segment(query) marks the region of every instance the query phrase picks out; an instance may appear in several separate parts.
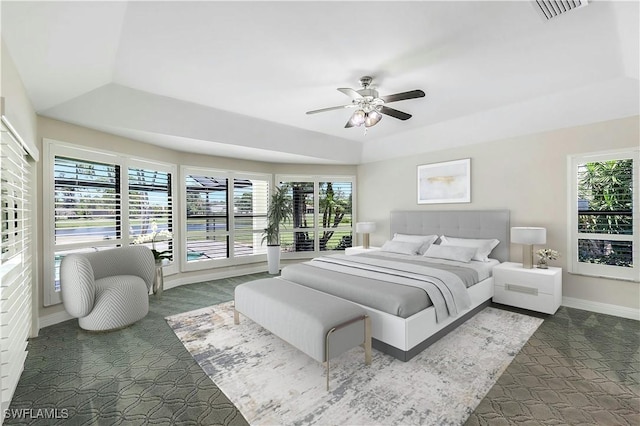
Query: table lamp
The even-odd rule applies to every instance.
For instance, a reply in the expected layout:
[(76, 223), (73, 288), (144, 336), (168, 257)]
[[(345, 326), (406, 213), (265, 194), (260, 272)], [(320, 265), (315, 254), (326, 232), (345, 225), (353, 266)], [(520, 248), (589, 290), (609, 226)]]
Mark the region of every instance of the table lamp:
[(363, 234), (363, 246), (364, 250), (369, 248), (369, 234), (375, 232), (376, 228), (375, 222), (357, 222), (356, 225), (356, 233)]
[(512, 227), (510, 235), (512, 243), (521, 244), (523, 245), (523, 254), (522, 258), (523, 264), (523, 268), (530, 269), (533, 267), (533, 244), (546, 244), (546, 228), (538, 227)]

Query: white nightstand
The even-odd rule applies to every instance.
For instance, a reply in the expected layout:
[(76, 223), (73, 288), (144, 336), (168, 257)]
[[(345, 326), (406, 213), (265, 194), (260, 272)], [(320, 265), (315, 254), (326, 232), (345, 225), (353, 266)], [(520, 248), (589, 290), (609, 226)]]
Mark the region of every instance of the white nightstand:
[(546, 269), (524, 269), (520, 263), (505, 262), (495, 266), (493, 270), (494, 284), (494, 291), (493, 302), (545, 313), (554, 314), (560, 305), (562, 297), (562, 268), (550, 267)]
[(374, 247), (370, 246), (370, 247), (366, 249), (361, 246), (357, 246), (355, 247), (350, 247), (345, 249), (345, 254), (348, 255), (352, 255), (369, 252), (375, 251), (379, 251), (381, 247)]

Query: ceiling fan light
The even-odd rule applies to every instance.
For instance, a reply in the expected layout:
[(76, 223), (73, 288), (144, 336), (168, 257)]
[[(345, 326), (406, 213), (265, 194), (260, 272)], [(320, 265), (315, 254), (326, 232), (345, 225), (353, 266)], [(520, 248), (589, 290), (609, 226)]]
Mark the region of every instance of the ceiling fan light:
[(361, 126), (365, 121), (366, 117), (366, 113), (361, 109), (357, 109), (353, 114), (350, 120), (350, 123), (354, 126)]
[(366, 117), (364, 121), (366, 127), (371, 127), (375, 125), (381, 120), (382, 116), (383, 115), (378, 112), (374, 110), (366, 114)]

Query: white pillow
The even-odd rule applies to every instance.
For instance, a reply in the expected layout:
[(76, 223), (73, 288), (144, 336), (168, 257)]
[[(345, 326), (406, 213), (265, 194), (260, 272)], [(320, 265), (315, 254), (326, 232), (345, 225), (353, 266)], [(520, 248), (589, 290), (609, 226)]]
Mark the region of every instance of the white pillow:
[(437, 235), (416, 235), (395, 233), (392, 241), (411, 242), (420, 242), (421, 246), (417, 253), (424, 254), (428, 247), (436, 241), (438, 237)]
[(449, 237), (442, 235), (440, 244), (446, 246), (476, 247), (476, 253), (471, 259), (485, 262), (489, 261), (488, 257), (492, 250), (498, 245), (500, 241), (496, 239), (479, 239), (461, 238)]
[(425, 257), (452, 260), (468, 263), (476, 253), (477, 249), (473, 247), (467, 247), (455, 246), (431, 245), (423, 255)]
[(386, 241), (381, 248), (381, 251), (412, 255), (416, 255), (422, 244), (421, 242), (414, 242), (392, 241)]

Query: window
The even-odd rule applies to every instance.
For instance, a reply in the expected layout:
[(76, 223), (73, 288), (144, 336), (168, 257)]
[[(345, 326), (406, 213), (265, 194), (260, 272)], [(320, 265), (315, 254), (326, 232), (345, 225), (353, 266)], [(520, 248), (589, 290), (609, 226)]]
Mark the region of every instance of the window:
[[(133, 244), (136, 238), (151, 233), (153, 229), (173, 231), (172, 175), (176, 167), (147, 161), (128, 158), (123, 155), (89, 150), (53, 141), (45, 141), (46, 161), (45, 168), (45, 185), (51, 185), (44, 194), (51, 194), (49, 202), (45, 201), (46, 214), (49, 219), (49, 247), (45, 259), (45, 270), (51, 274), (44, 279), (52, 284), (45, 293), (45, 306), (60, 303), (60, 292), (59, 270), (62, 259), (66, 254), (90, 252), (114, 248), (119, 246)], [(161, 251), (173, 252), (173, 238), (167, 240), (146, 243), (149, 247)], [(165, 267), (165, 273), (177, 273), (177, 262)]]
[(262, 245), (262, 232), (267, 226), (267, 211), (269, 195), (269, 180), (263, 177), (262, 179), (234, 179), (234, 190), (233, 194), (234, 210), (234, 253), (236, 257), (256, 255), (266, 253), (266, 245)]
[[(172, 174), (169, 172), (156, 170), (157, 168), (151, 168), (129, 167), (128, 172), (129, 220), (129, 236), (131, 241), (135, 241), (136, 238), (156, 232), (167, 231), (173, 236), (173, 203), (171, 179)], [(171, 258), (174, 258), (174, 246), (172, 238), (157, 238), (157, 241), (143, 244)]]
[(186, 262), (194, 262), (212, 259), (225, 259), (229, 257), (228, 240), (228, 178), (202, 174), (188, 174), (186, 178)]
[(2, 116), (0, 148), (0, 222), (1, 226), (0, 259), (0, 380), (0, 407), (8, 408), (20, 377), (27, 354), (27, 339), (30, 335), (32, 323), (32, 288), (33, 284), (32, 263), (32, 224), (33, 208), (31, 202), (33, 182), (32, 177), (33, 163), (25, 149), (21, 138), (13, 131), (9, 122)]
[(266, 254), (266, 246), (262, 246), (262, 233), (266, 225), (266, 217), (269, 193), (270, 175), (258, 175), (185, 167), (183, 171), (185, 186), (185, 207), (186, 211), (185, 236), (186, 250), (185, 254), (186, 270), (196, 270), (245, 262), (256, 261), (252, 256)]
[(353, 199), (354, 181), (353, 177), (295, 177), (281, 176), (276, 178), (280, 185), (286, 185), (293, 204), (293, 217), (290, 224), (285, 224), (281, 232), (281, 250), (286, 253), (302, 253), (307, 252), (343, 250), (351, 245), (352, 241)]
[(629, 152), (599, 153), (571, 157), (570, 177), (572, 190), (571, 205), (571, 253), (570, 272), (614, 278), (640, 281), (640, 268), (638, 254), (640, 243), (638, 193), (640, 179), (638, 177), (639, 151)]

